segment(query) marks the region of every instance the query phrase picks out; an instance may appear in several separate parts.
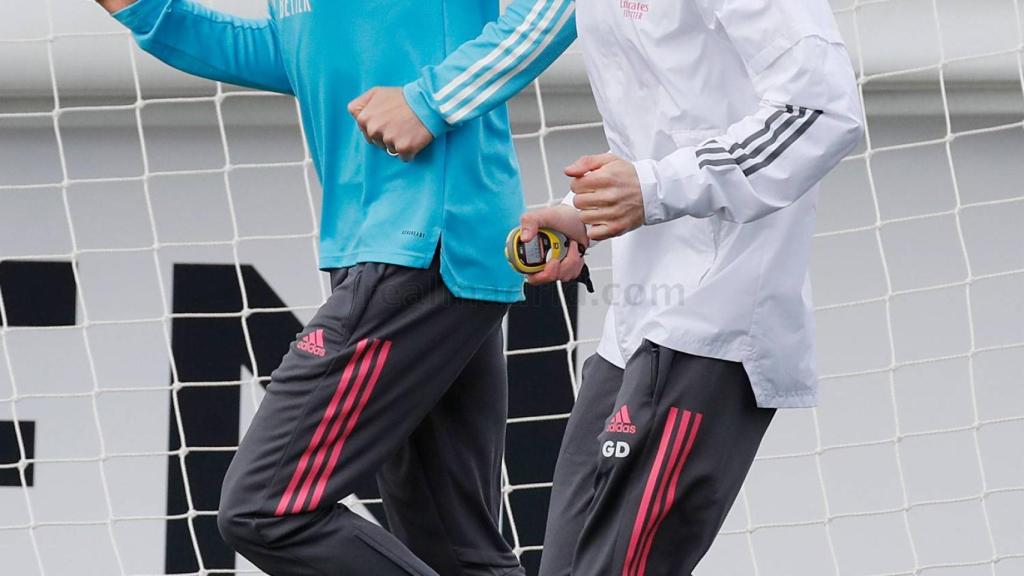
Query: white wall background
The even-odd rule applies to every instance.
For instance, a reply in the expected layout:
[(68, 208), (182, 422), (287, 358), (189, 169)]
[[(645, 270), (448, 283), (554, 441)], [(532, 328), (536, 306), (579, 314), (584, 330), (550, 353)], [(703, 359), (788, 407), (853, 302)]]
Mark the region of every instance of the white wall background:
[[(1024, 200), (1024, 95), (1021, 91), (1021, 3), (1011, 0), (953, 1), (893, 0), (857, 4), (837, 0), (838, 20), (864, 75), (870, 141), (823, 183), (812, 270), (818, 314), (822, 407), (815, 411), (790, 411), (778, 416), (723, 534), (698, 575), (932, 574), (951, 576), (1024, 575)], [(222, 100), (213, 84), (183, 77), (135, 50), (138, 75), (133, 74), (130, 43), (92, 3), (84, 0), (20, 3), (0, 2), (0, 259), (76, 258), (81, 277), (79, 327), (65, 330), (6, 330), (0, 343), (0, 418), (39, 421), (35, 488), (0, 488), (0, 574), (37, 574), (34, 537), (46, 574), (119, 574), (115, 549), (127, 574), (158, 574), (163, 567), (166, 461), (168, 359), (164, 328), (172, 267), (176, 262), (252, 263), (304, 320), (324, 296), (312, 243), (320, 191), (304, 172), (305, 153), (291, 100), (226, 89)], [(581, 154), (606, 150), (599, 126), (557, 129), (538, 138), (536, 95), (528, 90), (512, 106), (528, 200), (542, 204), (568, 186), (559, 169)], [(580, 74), (579, 54), (570, 54), (540, 83), (548, 128), (599, 121)], [(606, 303), (584, 295), (580, 318), (580, 358), (593, 349)], [(236, 0), (216, 4), (251, 11), (259, 0)], [(607, 266), (606, 247), (592, 253), (592, 266)], [(258, 389), (242, 374), (243, 386), (256, 406)], [(951, 132), (937, 66), (942, 61)], [(140, 94), (143, 145), (134, 107)], [(226, 150), (219, 131), (218, 107), (225, 123)]]

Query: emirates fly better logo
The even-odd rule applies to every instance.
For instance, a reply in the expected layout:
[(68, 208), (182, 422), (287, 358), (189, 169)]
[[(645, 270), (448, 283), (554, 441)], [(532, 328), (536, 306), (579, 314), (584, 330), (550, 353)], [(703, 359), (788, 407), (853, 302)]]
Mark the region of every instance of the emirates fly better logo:
[(650, 10), (650, 5), (647, 3), (639, 1), (623, 0), (619, 0), (619, 7), (622, 9), (623, 17), (635, 21), (640, 21)]

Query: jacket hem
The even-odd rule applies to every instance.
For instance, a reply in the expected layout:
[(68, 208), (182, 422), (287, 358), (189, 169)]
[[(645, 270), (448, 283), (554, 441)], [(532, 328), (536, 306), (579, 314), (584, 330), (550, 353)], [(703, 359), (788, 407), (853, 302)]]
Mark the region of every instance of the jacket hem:
[[(783, 409), (810, 408), (818, 406), (818, 389), (802, 386), (797, 390), (787, 391), (779, 390), (766, 380), (757, 369), (748, 348), (743, 341), (721, 341), (711, 338), (694, 338), (683, 336), (664, 338), (646, 338), (658, 345), (683, 353), (741, 363), (745, 370), (758, 407)], [(598, 354), (608, 362), (620, 368), (625, 368), (601, 352), (599, 346)]]
[(759, 408), (790, 409), (802, 409), (813, 408), (818, 405), (818, 396), (817, 392), (807, 392), (788, 394), (779, 394), (775, 393), (767, 394), (761, 394), (755, 389), (754, 391), (755, 399)]
[[(767, 379), (761, 373), (757, 366), (757, 360), (755, 352), (750, 350), (743, 361), (743, 365), (752, 383), (752, 388), (758, 408), (790, 409), (803, 408), (812, 408), (818, 406), (818, 394), (817, 379), (813, 374), (808, 385), (802, 385), (795, 389), (784, 391), (771, 386)], [(753, 385), (754, 382), (765, 383), (765, 385)]]
[(446, 285), (456, 297), (467, 299), (492, 301), (509, 304), (525, 300), (522, 284), (516, 287), (496, 287), (462, 282), (456, 278), (454, 273), (446, 263), (442, 252), (441, 269), (441, 275)]
[(324, 254), (319, 257), (319, 268), (324, 271), (350, 267), (360, 263), (369, 262), (374, 262), (421, 269), (428, 268), (434, 255), (408, 251), (370, 251), (361, 251), (337, 254)]
[[(428, 269), (434, 258), (433, 252), (427, 254), (405, 251), (359, 251), (339, 254), (322, 254), (319, 260), (319, 268), (324, 271), (350, 267), (360, 263), (373, 262), (420, 269)], [(522, 287), (495, 287), (459, 281), (444, 262), (442, 253), (441, 276), (448, 289), (458, 298), (506, 303), (513, 303), (524, 300)]]

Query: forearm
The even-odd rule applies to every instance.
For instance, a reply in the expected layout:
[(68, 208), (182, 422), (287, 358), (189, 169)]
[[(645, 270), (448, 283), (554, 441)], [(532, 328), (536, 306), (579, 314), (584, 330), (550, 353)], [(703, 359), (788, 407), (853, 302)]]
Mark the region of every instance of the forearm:
[(127, 6), (113, 13), (115, 18), (131, 30), (140, 47), (171, 66), (191, 74), (214, 80), (282, 93), (291, 93), (291, 84), (285, 72), (273, 22), (268, 19), (243, 19), (217, 12), (190, 0), (105, 0), (112, 3), (127, 2)]
[(462, 45), (438, 65), (425, 68), (419, 80), (404, 87), (408, 103), (432, 133), (437, 134), (486, 113), (516, 94), (558, 58), (576, 37), (574, 0), (517, 0), (509, 5), (499, 20), (486, 26), (479, 37)]
[[(654, 224), (684, 216), (701, 217), (717, 216), (727, 221), (751, 222), (791, 205), (816, 184), (859, 143), (862, 133), (862, 116), (855, 81), (844, 49), (816, 40), (802, 47), (808, 54), (793, 53), (795, 64), (780, 58), (778, 65), (781, 78), (766, 89), (764, 99), (758, 111), (730, 126), (724, 134), (693, 147), (685, 147), (660, 160), (643, 160), (635, 163), (643, 192), (646, 224)], [(820, 57), (809, 56), (823, 50)]]

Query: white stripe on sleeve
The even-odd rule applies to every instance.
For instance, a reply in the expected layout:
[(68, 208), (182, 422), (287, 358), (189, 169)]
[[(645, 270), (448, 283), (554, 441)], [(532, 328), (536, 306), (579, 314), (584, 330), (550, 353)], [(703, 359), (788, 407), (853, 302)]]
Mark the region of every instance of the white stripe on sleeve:
[(475, 63), (433, 95), (434, 99), (439, 102), (470, 78), (477, 72), (505, 53), (510, 47), (517, 43), (530, 28), (533, 22), (541, 11), (546, 2), (537, 1), (527, 16), (511, 35), (507, 37), (486, 56)]
[[(555, 39), (575, 12), (575, 7), (571, 1), (565, 2), (570, 5), (562, 14), (555, 26), (550, 29), (540, 44), (514, 67), (493, 83), (465, 105), (447, 115), (446, 119), (450, 124), (454, 124), (470, 113), (480, 104), (500, 89), (541, 55), (544, 51)], [(482, 84), (484, 80), (482, 76), (470, 89), (476, 89), (478, 84)], [(548, 14), (547, 21), (554, 15), (554, 11)]]
[[(461, 103), (474, 96), (475, 92), (486, 86), (489, 81), (502, 74), (498, 81), (504, 84), (508, 75), (508, 70), (519, 70), (518, 64), (525, 59), (532, 61), (537, 53), (537, 47), (531, 48), (558, 13), (567, 4), (572, 4), (571, 0), (559, 0), (550, 4), (544, 13), (540, 22), (531, 29), (527, 37), (509, 54), (499, 63), (491, 68), (449, 100), (440, 106), (440, 112), (447, 118), (457, 116), (461, 118), (461, 110), (458, 109)], [(449, 119), (449, 123), (453, 123), (458, 120)]]

